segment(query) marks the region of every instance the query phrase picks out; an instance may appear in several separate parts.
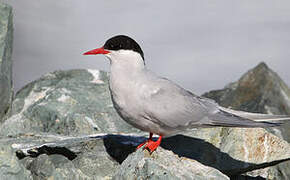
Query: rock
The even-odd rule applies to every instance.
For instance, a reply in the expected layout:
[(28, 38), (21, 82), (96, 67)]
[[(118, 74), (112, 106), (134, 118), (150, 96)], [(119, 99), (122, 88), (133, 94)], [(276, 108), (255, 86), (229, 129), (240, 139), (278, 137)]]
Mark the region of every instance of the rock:
[[(186, 133), (187, 136), (180, 135), (176, 137), (169, 137), (170, 143), (162, 144), (164, 148), (169, 149), (180, 156), (182, 156), (195, 159), (205, 165), (213, 167), (219, 170), (225, 174), (231, 177), (255, 170), (256, 170), (256, 174), (268, 179), (273, 176), (278, 179), (283, 179), (283, 176), (274, 176), (274, 171), (278, 171), (276, 164), (279, 164), (279, 169), (285, 174), (290, 175), (290, 166), (286, 163), (282, 162), (289, 162), (290, 158), (290, 144), (274, 135), (261, 128), (216, 128), (208, 129), (204, 128)], [(267, 167), (271, 167), (269, 169), (262, 169)], [(173, 142), (175, 142), (175, 146), (172, 146)]]
[(15, 155), (15, 150), (11, 148), (11, 144), (7, 143), (2, 143), (1, 141), (0, 146), (0, 174), (1, 180), (26, 180), (31, 179), (31, 175), (29, 171), (20, 163)]
[(9, 138), (4, 141), (10, 142), (17, 152), (17, 156), (25, 167), (30, 171), (34, 179), (111, 179), (119, 167), (119, 162), (123, 162), (126, 157), (135, 150), (136, 145), (145, 139), (142, 138), (130, 136), (97, 134), (99, 135), (94, 135), (79, 137), (70, 137), (57, 135), (53, 137), (42, 135), (26, 138), (28, 137)]
[[(233, 109), (251, 112), (263, 113), (268, 114), (286, 115), (290, 115), (290, 90), (280, 77), (274, 72), (264, 63), (261, 63), (253, 69), (249, 71), (240, 78), (237, 82), (231, 83), (221, 90), (214, 90), (204, 94), (203, 96), (213, 99), (217, 102), (224, 107), (229, 107)], [(283, 125), (278, 127), (272, 128), (268, 128), (268, 131), (273, 133), (282, 138), (290, 143), (290, 120), (286, 121), (282, 121)]]
[(58, 71), (50, 73), (27, 85), (17, 93), (13, 103), (12, 115), (0, 128), (0, 135), (18, 136), (18, 134), (33, 133), (41, 133), (39, 132), (67, 135), (82, 135), (106, 132), (104, 133), (125, 132), (140, 132), (135, 128), (133, 128), (120, 118), (113, 107), (110, 96), (108, 84), (108, 75), (104, 72), (96, 70), (70, 70), (68, 71)]
[(0, 123), (4, 122), (4, 117), (9, 111), (11, 107), (12, 99), (13, 95), (12, 78), (12, 61), (11, 57), (12, 53), (13, 33), (13, 19), (12, 8), (8, 5), (0, 2)]
[(26, 165), (27, 169), (31, 171), (34, 180), (35, 179), (60, 179), (58, 180), (65, 179), (92, 179), (84, 174), (80, 169), (75, 168), (73, 162), (69, 160), (65, 157), (61, 155), (56, 155), (58, 154), (47, 156), (49, 155), (43, 154), (35, 158), (26, 158), (21, 162)]
[[(37, 179), (98, 179), (125, 178), (133, 176), (140, 178), (178, 178), (183, 179), (187, 177), (204, 178), (204, 174), (219, 178), (250, 178), (254, 177), (283, 179), (290, 175), (289, 161), (290, 155), (290, 144), (261, 128), (252, 129), (230, 128), (218, 128), (191, 130), (181, 135), (165, 138), (158, 150), (149, 157), (140, 150), (132, 154), (138, 144), (145, 140), (144, 133), (130, 126), (119, 117), (113, 108), (108, 88), (108, 76), (105, 72), (94, 70), (70, 70), (50, 73), (27, 85), (17, 93), (11, 111), (12, 116), (0, 126), (0, 144), (8, 145), (13, 148), (11, 156), (16, 155), (20, 159), (18, 164), (28, 176)], [(127, 165), (133, 167), (127, 169)]]
[[(224, 89), (211, 91), (202, 95), (204, 96), (213, 99), (223, 106), (232, 108), (238, 110), (253, 112), (275, 114), (283, 114), (290, 115), (290, 90), (288, 87), (277, 74), (270, 69), (268, 67), (265, 63), (260, 63), (259, 65), (245, 74), (236, 82), (227, 85)], [(244, 149), (244, 154), (246, 151), (247, 157), (251, 155), (257, 159), (250, 160), (246, 157), (241, 159), (241, 154), (236, 158), (246, 162), (258, 163), (263, 158), (267, 158), (264, 153), (276, 153), (271, 155), (271, 157), (280, 158), (285, 154), (279, 150), (288, 146), (285, 142), (281, 143), (281, 140), (268, 133), (262, 132), (260, 128), (259, 132), (255, 129), (244, 129), (238, 134), (234, 133), (232, 137), (237, 137), (244, 134), (246, 138), (238, 140), (241, 142), (251, 143), (249, 147)], [(290, 171), (289, 160), (288, 161), (282, 162), (277, 165), (246, 173), (246, 175), (257, 177), (263, 177), (269, 179), (287, 179), (290, 175)], [(273, 128), (267, 128), (267, 131), (272, 133), (290, 143), (290, 121), (283, 121), (283, 125)], [(223, 128), (221, 129), (217, 129), (211, 132), (211, 137), (216, 137), (209, 141), (211, 141), (215, 139), (224, 141), (225, 137), (215, 136), (222, 132), (229, 132), (229, 128)], [(238, 153), (237, 149), (241, 149), (237, 147), (226, 150), (221, 148), (221, 151), (227, 152)], [(287, 152), (284, 157), (290, 159), (290, 156)], [(225, 145), (218, 145), (219, 148)], [(249, 137), (251, 141), (246, 141)], [(233, 131), (238, 131), (238, 128)], [(226, 136), (226, 139), (231, 136)], [(256, 140), (251, 139), (256, 137)], [(202, 131), (198, 133), (201, 135)], [(209, 140), (211, 138), (205, 137)]]
[(132, 154), (123, 162), (115, 175), (113, 179), (160, 179), (214, 179), (229, 179), (229, 178), (217, 170), (213, 168), (204, 165), (194, 160), (186, 158), (181, 158), (174, 154), (170, 151), (165, 150), (159, 147), (150, 157), (148, 151), (144, 151), (140, 149), (136, 152)]
[[(219, 128), (203, 129), (195, 131), (191, 131), (184, 135), (177, 135), (172, 137), (164, 138), (160, 146), (170, 151), (156, 151), (158, 157), (160, 152), (164, 157), (168, 157), (170, 161), (173, 159), (172, 152), (188, 160), (197, 161), (202, 164), (218, 170), (230, 177), (235, 177), (244, 174), (243, 177), (250, 177), (254, 172), (256, 176), (272, 179), (271, 178), (281, 179), (288, 176), (289, 169), (290, 149), (290, 145), (286, 142), (262, 129)], [(17, 156), (21, 159), (27, 159), (38, 158), (44, 154), (51, 156), (56, 154), (61, 155), (72, 162), (73, 166), (78, 173), (79, 171), (87, 177), (112, 178), (117, 170), (125, 178), (134, 170), (126, 168), (126, 172), (120, 172), (125, 169), (123, 165), (132, 155), (130, 155), (135, 149), (138, 144), (145, 140), (144, 137), (122, 134), (124, 135), (112, 135), (100, 134), (80, 137), (54, 136), (47, 136), (41, 135), (30, 138), (24, 137), (18, 137), (13, 143), (13, 147), (17, 149)], [(144, 166), (145, 170), (140, 167), (140, 178), (144, 175), (142, 170), (150, 172), (147, 168), (155, 169), (156, 173), (163, 172), (161, 165), (162, 161), (170, 163), (161, 158), (158, 160), (152, 158), (150, 166)], [(156, 160), (160, 166), (152, 165)], [(179, 168), (186, 168), (181, 163)], [(32, 175), (37, 170), (31, 170)], [(49, 171), (49, 177), (53, 172)], [(72, 164), (67, 166), (72, 168)], [(172, 172), (168, 168), (167, 172)], [(9, 143), (11, 140), (16, 138), (10, 138)], [(122, 163), (121, 168), (119, 163)]]
[(223, 107), (230, 107), (237, 110), (241, 110), (249, 112), (253, 112), (271, 114), (280, 114), (290, 115), (290, 90), (288, 87), (278, 75), (270, 69), (268, 67), (265, 63), (261, 63), (253, 69), (249, 71), (240, 78), (237, 82), (231, 83), (223, 89), (219, 90), (214, 90), (204, 94), (203, 96), (213, 99)]

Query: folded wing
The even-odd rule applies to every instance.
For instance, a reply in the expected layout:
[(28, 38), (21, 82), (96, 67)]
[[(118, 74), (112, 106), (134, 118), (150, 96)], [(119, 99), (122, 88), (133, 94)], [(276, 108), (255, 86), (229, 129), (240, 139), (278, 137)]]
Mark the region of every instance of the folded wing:
[(159, 79), (151, 86), (158, 87), (158, 90), (153, 92), (149, 92), (150, 95), (145, 97), (143, 106), (144, 108), (144, 116), (164, 126), (175, 128), (184, 129), (196, 127), (214, 127), (218, 126), (229, 127), (269, 127), (278, 125), (281, 123), (264, 122), (270, 120), (290, 119), (290, 116), (278, 116), (262, 114), (250, 113), (240, 111), (236, 111), (221, 107), (215, 102), (209, 99), (200, 97), (195, 95), (166, 79)]

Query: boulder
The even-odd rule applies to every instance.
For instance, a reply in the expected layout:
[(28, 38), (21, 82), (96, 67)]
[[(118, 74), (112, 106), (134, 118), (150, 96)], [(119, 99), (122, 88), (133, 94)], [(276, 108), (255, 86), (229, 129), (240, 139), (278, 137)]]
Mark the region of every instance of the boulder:
[(106, 72), (90, 70), (78, 70), (58, 71), (51, 73), (45, 75), (39, 79), (27, 85), (16, 94), (13, 104), (12, 116), (0, 127), (0, 135), (9, 136), (16, 136), (20, 134), (31, 133), (47, 133), (67, 135), (84, 135), (104, 132), (108, 133), (121, 132), (140, 132), (135, 128), (133, 128), (120, 118), (113, 107), (109, 91), (108, 82), (108, 76)]
[[(243, 111), (269, 114), (286, 115), (290, 115), (290, 90), (280, 77), (264, 63), (262, 62), (254, 68), (250, 70), (246, 73), (236, 82), (228, 84), (224, 89), (218, 90), (213, 90), (206, 93), (202, 95), (204, 96), (213, 99), (221, 105), (221, 106)], [(290, 142), (290, 120), (286, 121), (282, 121), (283, 125), (278, 127), (273, 128), (269, 128), (268, 131), (273, 133), (287, 141)]]
[[(274, 179), (270, 177), (274, 177), (277, 179), (283, 179), (289, 176), (290, 168), (289, 164), (290, 156), (290, 144), (262, 128), (211, 128), (213, 129), (206, 128), (204, 129), (194, 130), (178, 136), (169, 138), (170, 142), (175, 142), (174, 146), (164, 142), (164, 148), (171, 150), (180, 156), (182, 156), (195, 159), (205, 165), (213, 167), (219, 170), (223, 173), (233, 178), (234, 177), (243, 174), (247, 176), (252, 176), (253, 174), (248, 172), (255, 170), (255, 176), (259, 176), (268, 179)], [(277, 175), (277, 171), (282, 173)]]
[[(253, 176), (270, 179), (286, 179), (289, 175), (290, 145), (286, 142), (266, 131), (262, 129), (221, 128), (216, 128), (212, 129), (203, 129), (194, 131), (190, 131), (183, 135), (178, 135), (166, 138), (162, 141), (160, 149), (165, 148), (169, 151), (157, 151), (152, 154), (158, 156), (160, 152), (162, 155), (170, 160), (174, 159), (172, 153), (191, 161), (198, 162), (213, 169), (215, 169), (232, 178), (237, 177), (245, 177), (249, 178)], [(13, 147), (17, 148), (17, 155), (20, 159), (33, 158), (37, 158), (43, 154), (52, 155), (57, 154), (62, 155), (71, 160), (75, 168), (80, 169), (86, 176), (91, 177), (97, 176), (100, 177), (123, 177), (124, 179), (136, 172), (133, 167), (138, 166), (131, 163), (135, 161), (140, 162), (132, 153), (138, 144), (146, 139), (141, 136), (129, 134), (116, 135), (108, 134), (100, 134), (81, 137), (60, 137), (54, 140), (43, 135), (38, 137), (37, 141), (27, 140), (23, 142), (18, 137), (18, 142), (13, 143)], [(156, 171), (155, 175), (161, 175), (160, 172), (164, 171), (161, 161), (168, 163), (168, 167), (170, 163), (162, 158), (158, 159), (152, 158), (150, 164), (158, 160), (158, 165), (152, 165)], [(184, 177), (195, 174), (195, 172), (197, 177), (200, 173), (197, 169), (191, 172), (184, 171), (181, 176), (185, 173)], [(149, 165), (144, 166), (145, 170), (141, 173), (143, 166), (139, 168), (140, 173), (133, 175), (143, 177), (145, 172)], [(128, 161), (132, 168), (124, 168)], [(180, 165), (181, 168), (188, 168), (183, 166)], [(132, 160), (127, 161), (128, 157)], [(169, 168), (165, 171), (171, 171)]]
[(12, 76), (12, 60), (11, 58), (12, 54), (13, 32), (13, 19), (12, 8), (8, 5), (0, 2), (0, 123), (1, 123), (5, 120), (4, 116), (8, 115), (9, 112), (11, 107), (12, 99), (13, 95)]
[(249, 112), (253, 112), (269, 114), (281, 114), (290, 115), (290, 90), (280, 77), (264, 63), (262, 62), (254, 68), (250, 70), (246, 73), (236, 82), (228, 84), (224, 89), (218, 90), (213, 90), (206, 93), (202, 95), (204, 96), (213, 99), (223, 107), (229, 107), (233, 109), (246, 111)]
[(45, 154), (43, 154), (36, 158), (27, 158), (23, 160), (22, 161), (22, 162), (26, 167), (31, 172), (33, 179), (60, 179), (58, 180), (65, 179), (92, 179), (87, 176), (79, 169), (75, 168), (73, 163), (65, 157), (61, 155), (54, 154), (49, 156)]
[(170, 151), (164, 150), (163, 148), (159, 148), (150, 156), (147, 150), (143, 151), (141, 148), (137, 152), (133, 153), (123, 162), (113, 178), (117, 180), (122, 179), (134, 180), (135, 179), (165, 179), (169, 180), (182, 179), (230, 179), (219, 171), (211, 167), (206, 166), (195, 160), (190, 159), (182, 157), (179, 157)]
[[(280, 77), (264, 63), (262, 62), (242, 76), (237, 82), (231, 83), (221, 90), (214, 90), (204, 94), (203, 96), (213, 99), (221, 105), (229, 108), (251, 112), (274, 114), (281, 114), (290, 115), (290, 90)], [(283, 139), (289, 143), (290, 141), (290, 121), (282, 121), (282, 126), (265, 129), (272, 134), (265, 133), (260, 130), (256, 132), (256, 129), (246, 129), (239, 135), (244, 134), (246, 138), (240, 140), (240, 142), (244, 142), (249, 138), (256, 137), (256, 140), (246, 141), (251, 143), (251, 146), (256, 147), (256, 150), (248, 149), (246, 154), (249, 155), (253, 152), (256, 152), (251, 156), (257, 158), (259, 157), (267, 159), (267, 156), (263, 153), (275, 153), (276, 155), (271, 154), (271, 157), (280, 157), (281, 149), (285, 148), (285, 146), (281, 145), (280, 139), (274, 138), (273, 134)], [(286, 179), (290, 176), (289, 171), (290, 173), (289, 159), (288, 161), (282, 162), (275, 166), (273, 166), (262, 169), (246, 173), (251, 176), (260, 176), (269, 179)], [(223, 130), (216, 130), (220, 132), (228, 132), (229, 128), (220, 128)], [(286, 153), (286, 157), (290, 158), (290, 155)], [(242, 160), (246, 162), (247, 157)], [(255, 142), (255, 146), (251, 142)], [(233, 152), (238, 152), (236, 151), (230, 150)], [(281, 143), (285, 145), (285, 142)]]
[(16, 155), (19, 159), (18, 163), (21, 162), (21, 165), (29, 171), (34, 179), (110, 179), (113, 177), (118, 168), (120, 168), (120, 163), (124, 161), (131, 152), (135, 151), (136, 144), (138, 144), (140, 140), (144, 140), (144, 138), (118, 135), (113, 135), (98, 134), (94, 135), (77, 137), (71, 137), (58, 135), (54, 136), (48, 135), (40, 135), (28, 137), (9, 138), (2, 141), (9, 142), (16, 152)]
[[(199, 178), (197, 179), (215, 178), (227, 179), (229, 178), (213, 167), (209, 167), (202, 164), (192, 157), (188, 158), (184, 156), (179, 157), (171, 151), (165, 150), (161, 147), (150, 156), (147, 151), (140, 149), (134, 153), (136, 146), (145, 139), (139, 136), (125, 135), (109, 135), (100, 134), (91, 136), (75, 137), (56, 136), (54, 142), (50, 137), (48, 142), (42, 143), (40, 142), (48, 138), (44, 136), (39, 136), (37, 140), (22, 143), (22, 140), (15, 141), (12, 146), (18, 149), (17, 156), (23, 164), (31, 173), (34, 178), (40, 177), (43, 179), (61, 177), (64, 179), (69, 179), (79, 177), (91, 179), (93, 178), (98, 179), (110, 178), (119, 179), (137, 178), (152, 179), (156, 178), (177, 179), (186, 179)], [(178, 146), (187, 150), (184, 146), (166, 139), (163, 144), (169, 144), (169, 146)], [(69, 171), (69, 168), (76, 173), (62, 173)], [(179, 136), (172, 138), (178, 140)]]

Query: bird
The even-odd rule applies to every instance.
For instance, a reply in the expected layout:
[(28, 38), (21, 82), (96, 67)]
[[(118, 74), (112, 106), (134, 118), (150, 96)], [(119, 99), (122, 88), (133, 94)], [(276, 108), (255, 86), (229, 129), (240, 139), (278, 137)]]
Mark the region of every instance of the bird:
[[(160, 144), (164, 136), (170, 136), (182, 131), (194, 128), (225, 127), (241, 127), (245, 128), (268, 127), (278, 126), (281, 123), (266, 122), (270, 120), (281, 120), (290, 119), (290, 116), (280, 115), (272, 115), (246, 112), (234, 110), (220, 106), (213, 100), (203, 97), (198, 96), (180, 86), (168, 79), (157, 75), (146, 67), (145, 62), (144, 54), (140, 46), (135, 40), (128, 36), (124, 35), (116, 35), (106, 41), (102, 47), (85, 52), (83, 55), (94, 55), (101, 54), (107, 57), (110, 62), (110, 68), (109, 89), (113, 105), (120, 117), (134, 127), (144, 131), (149, 132), (149, 138), (138, 146), (137, 149), (142, 147), (152, 153)], [(160, 135), (157, 141), (153, 141), (153, 134)]]

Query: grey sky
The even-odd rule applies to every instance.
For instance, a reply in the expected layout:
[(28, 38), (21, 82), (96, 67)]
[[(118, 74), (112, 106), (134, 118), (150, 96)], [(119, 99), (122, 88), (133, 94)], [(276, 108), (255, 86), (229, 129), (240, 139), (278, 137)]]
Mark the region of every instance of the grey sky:
[(6, 1), (14, 7), (15, 19), (14, 18), (15, 28), (14, 51), (13, 57), (14, 63), (14, 82), (16, 90), (45, 73), (60, 69), (89, 68), (109, 70), (109, 63), (103, 56), (81, 56), (82, 52), (102, 46), (106, 39), (117, 34), (125, 34), (134, 38), (141, 46), (145, 54), (146, 63), (151, 70), (174, 81), (188, 89), (198, 94), (209, 90), (222, 88), (230, 82), (235, 81), (245, 72), (256, 65), (261, 61), (265, 61), (273, 70), (277, 72), (288, 85), (290, 84), (290, 52), (289, 48), (290, 42), (290, 1), (259, 1), (255, 0), (225, 1), (199, 0), (175, 1), (137, 0), (133, 1), (91, 0), (12, 0)]

